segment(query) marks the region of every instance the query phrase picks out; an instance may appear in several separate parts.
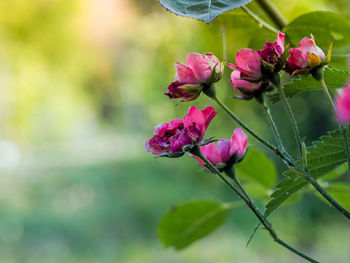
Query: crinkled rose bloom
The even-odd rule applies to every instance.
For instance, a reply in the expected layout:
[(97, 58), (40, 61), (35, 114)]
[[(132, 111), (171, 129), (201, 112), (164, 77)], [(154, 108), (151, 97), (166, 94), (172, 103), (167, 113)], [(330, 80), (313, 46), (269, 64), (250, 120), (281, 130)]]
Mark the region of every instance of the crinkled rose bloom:
[(231, 83), (235, 89), (236, 92), (240, 98), (251, 98), (254, 92), (260, 89), (261, 85), (262, 85), (260, 81), (262, 78), (261, 64), (261, 60), (260, 56), (257, 51), (247, 48), (238, 51), (236, 55), (236, 65), (229, 63), (228, 62), (228, 66), (234, 70), (231, 75)]
[[(216, 146), (214, 142), (200, 147), (201, 151), (205, 158), (207, 158), (214, 166), (219, 165), (224, 168), (228, 164), (232, 165), (242, 160), (246, 152), (247, 148), (247, 143), (248, 139), (247, 136), (241, 129), (237, 128), (232, 136), (230, 140), (223, 139), (218, 142)], [(196, 156), (193, 156), (198, 160), (201, 165), (206, 165), (201, 159)]]
[(350, 124), (350, 82), (348, 82), (347, 86), (336, 96), (335, 101), (336, 116), (339, 123)]
[(171, 122), (161, 124), (155, 127), (154, 131), (154, 135), (151, 139), (147, 140), (145, 147), (148, 152), (150, 151), (154, 154), (160, 156), (166, 156), (173, 157), (180, 156), (184, 153), (182, 148), (187, 145), (192, 145), (201, 142), (203, 139), (208, 126), (213, 118), (217, 113), (212, 106), (207, 107), (201, 111), (196, 106), (192, 106), (184, 117), (184, 119), (176, 119), (169, 121)]
[(191, 101), (197, 98), (200, 94), (203, 88), (203, 84), (207, 84), (209, 85), (214, 82), (217, 82), (221, 77), (223, 70), (223, 63), (219, 61), (213, 53), (206, 53), (202, 54), (194, 53), (189, 53), (186, 60), (187, 66), (177, 62), (175, 64), (176, 69), (177, 67), (177, 72), (175, 76), (175, 81), (170, 84), (165, 94), (171, 99), (182, 98), (181, 102), (184, 101)]
[[(269, 83), (263, 80), (267, 77), (263, 74), (277, 72), (283, 68), (284, 60), (282, 62), (281, 58), (284, 53), (284, 45), (285, 35), (279, 31), (276, 41), (272, 42), (267, 41), (263, 48), (257, 51), (247, 48), (239, 50), (236, 55), (236, 62), (237, 66), (230, 63), (227, 65), (234, 70), (231, 75), (231, 82), (239, 98), (246, 99), (250, 99), (264, 91), (266, 91), (269, 87)], [(263, 72), (266, 67), (267, 69)]]
[(283, 56), (284, 52), (284, 46), (285, 34), (284, 34), (280, 32), (278, 34), (277, 40), (276, 38), (275, 42), (271, 42), (267, 41), (263, 48), (264, 49), (258, 50), (258, 53), (263, 60), (268, 63), (274, 66), (278, 64), (280, 62), (280, 58)]
[(312, 69), (319, 66), (323, 63), (327, 63), (327, 57), (324, 53), (321, 48), (316, 45), (313, 35), (311, 35), (311, 38), (304, 37), (300, 42), (298, 48), (293, 48), (288, 51), (292, 55), (288, 59), (286, 63), (285, 71), (293, 75), (307, 75), (310, 71)]

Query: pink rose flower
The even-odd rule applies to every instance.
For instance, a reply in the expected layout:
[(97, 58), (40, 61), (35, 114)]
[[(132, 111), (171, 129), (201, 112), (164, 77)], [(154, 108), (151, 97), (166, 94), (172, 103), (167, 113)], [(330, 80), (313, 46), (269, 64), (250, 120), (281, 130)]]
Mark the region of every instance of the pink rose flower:
[[(218, 165), (224, 169), (231, 166), (236, 163), (242, 160), (246, 152), (247, 148), (247, 143), (248, 139), (246, 134), (239, 128), (236, 128), (230, 140), (223, 139), (218, 142), (217, 147), (214, 142), (200, 147), (201, 151), (205, 158), (207, 158), (214, 166)], [(201, 159), (196, 156), (193, 156), (198, 160), (201, 165), (206, 165)]]
[(234, 70), (231, 75), (231, 83), (235, 89), (236, 93), (238, 94), (239, 98), (249, 99), (253, 97), (254, 92), (260, 89), (262, 85), (261, 81), (262, 77), (261, 64), (261, 60), (260, 56), (257, 51), (247, 48), (238, 51), (236, 55), (236, 62), (237, 66), (228, 62), (228, 66)]
[(263, 48), (264, 49), (258, 50), (258, 53), (263, 60), (268, 63), (275, 66), (276, 65), (280, 62), (281, 57), (284, 53), (284, 46), (285, 34), (284, 34), (280, 32), (279, 31), (278, 36), (274, 43), (267, 41), (266, 43)]
[(288, 51), (291, 55), (288, 59), (286, 63), (285, 71), (293, 75), (306, 75), (310, 73), (310, 70), (323, 64), (328, 64), (330, 59), (331, 45), (327, 56), (324, 53), (321, 48), (316, 45), (313, 35), (312, 34), (310, 39), (306, 37), (301, 40), (298, 48), (293, 48)]
[(206, 131), (212, 119), (217, 113), (212, 106), (207, 107), (201, 111), (196, 106), (192, 106), (184, 117), (184, 119), (176, 119), (169, 121), (171, 122), (161, 124), (155, 127), (154, 132), (154, 136), (148, 140), (145, 145), (147, 151), (150, 151), (154, 154), (160, 156), (176, 157), (184, 154), (183, 147), (187, 145), (191, 145), (199, 143), (203, 140)]
[(345, 88), (336, 96), (335, 101), (336, 116), (339, 123), (350, 124), (350, 81)]
[(221, 77), (223, 70), (223, 63), (220, 62), (213, 53), (197, 54), (199, 53), (189, 53), (186, 60), (187, 66), (177, 62), (175, 64), (176, 69), (177, 67), (177, 72), (175, 76), (175, 81), (170, 84), (165, 94), (171, 99), (182, 98), (181, 102), (186, 101), (191, 101), (197, 98), (200, 94), (203, 88), (203, 84), (209, 85), (214, 82), (217, 82)]

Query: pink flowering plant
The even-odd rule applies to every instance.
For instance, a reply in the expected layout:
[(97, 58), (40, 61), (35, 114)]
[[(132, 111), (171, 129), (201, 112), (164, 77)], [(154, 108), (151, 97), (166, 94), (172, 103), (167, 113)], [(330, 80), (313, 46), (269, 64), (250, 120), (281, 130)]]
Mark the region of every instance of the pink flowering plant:
[[(303, 193), (308, 185), (334, 208), (334, 213), (339, 212), (345, 219), (350, 220), (350, 212), (328, 190), (322, 182), (323, 177), (339, 167), (350, 168), (349, 141), (348, 137), (350, 118), (350, 97), (349, 74), (344, 62), (342, 69), (330, 68), (333, 43), (335, 48), (350, 47), (350, 41), (347, 37), (332, 40), (334, 32), (346, 35), (350, 29), (350, 23), (340, 26), (336, 29), (330, 25), (344, 23), (342, 18), (328, 12), (313, 12), (296, 18), (289, 23), (270, 1), (256, 1), (274, 25), (263, 20), (246, 6), (249, 1), (223, 1), (213, 0), (211, 9), (203, 5), (197, 6), (194, 1), (172, 0), (160, 0), (161, 4), (173, 13), (198, 19), (209, 23), (217, 16), (227, 11), (240, 7), (246, 12), (247, 18), (258, 22), (262, 30), (273, 32), (274, 40), (269, 39), (257, 50), (245, 47), (236, 52), (233, 62), (229, 56), (220, 59), (211, 52), (201, 54), (192, 52), (187, 55), (186, 64), (175, 62), (176, 72), (174, 81), (170, 83), (165, 93), (170, 99), (180, 99), (180, 102), (193, 102), (202, 93), (208, 96), (214, 104), (222, 110), (218, 112), (210, 105), (201, 110), (191, 105), (183, 119), (175, 119), (155, 127), (153, 136), (146, 143), (146, 150), (156, 156), (171, 157), (181, 157), (187, 154), (197, 161), (204, 171), (216, 176), (225, 183), (257, 219), (257, 224), (248, 243), (252, 240), (256, 231), (262, 226), (276, 243), (308, 262), (319, 262), (314, 256), (308, 255), (281, 239), (278, 230), (274, 228), (269, 220), (269, 216), (281, 206), (290, 196)], [(181, 249), (210, 233), (223, 223), (234, 205), (225, 203), (199, 201), (181, 205), (165, 214), (159, 225), (158, 234), (164, 245)], [(327, 108), (338, 128), (321, 137), (320, 140), (308, 146), (302, 138), (294, 113), (290, 105), (290, 98), (300, 93), (318, 89), (322, 90), (328, 102)], [(231, 97), (245, 100), (247, 110), (253, 98), (260, 104), (274, 138), (274, 142), (268, 141), (236, 115), (217, 95), (215, 84), (223, 79), (224, 63), (228, 59), (227, 66), (231, 69), (230, 78), (225, 80), (231, 83)], [(286, 143), (279, 132), (279, 128), (272, 115), (271, 105), (277, 101), (281, 102), (284, 106), (293, 131), (297, 154), (293, 154), (285, 147)], [(225, 113), (231, 119), (234, 130), (230, 139), (220, 139), (206, 138), (206, 133), (214, 116), (222, 118)], [(241, 174), (243, 170), (257, 180), (264, 183), (273, 194), (264, 198), (265, 209), (259, 209), (253, 197), (256, 193), (247, 191)], [(282, 180), (276, 184), (274, 178), (276, 171), (271, 160), (248, 143), (248, 136), (254, 139), (283, 162), (287, 171), (282, 175)], [(346, 182), (349, 172), (337, 175), (337, 179)], [(328, 22), (318, 25), (314, 22), (319, 16)], [(195, 223), (204, 217), (206, 221), (201, 224)], [(258, 172), (253, 168), (254, 159)], [(212, 216), (214, 210), (218, 216)], [(323, 48), (328, 48), (326, 54)]]

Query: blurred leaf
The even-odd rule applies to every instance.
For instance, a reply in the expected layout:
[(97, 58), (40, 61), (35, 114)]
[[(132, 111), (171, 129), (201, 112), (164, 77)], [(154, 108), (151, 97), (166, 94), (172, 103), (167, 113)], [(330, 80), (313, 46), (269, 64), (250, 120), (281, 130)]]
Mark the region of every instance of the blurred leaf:
[(228, 216), (233, 206), (227, 203), (221, 203), (213, 201), (192, 201), (185, 204), (176, 206), (169, 210), (162, 218), (158, 226), (158, 235), (162, 242), (167, 247), (174, 247), (177, 249), (183, 249), (197, 240), (207, 235), (223, 224)]
[(169, 11), (176, 14), (181, 16), (188, 17), (200, 20), (205, 22), (208, 24), (212, 21), (218, 16), (223, 13), (237, 8), (242, 6), (250, 2), (252, 0), (190, 0), (192, 1), (186, 0), (159, 0), (160, 4)]
[(249, 194), (254, 200), (259, 200), (264, 202), (269, 200), (269, 197), (271, 193), (271, 190), (266, 188), (266, 187), (261, 184), (257, 182), (252, 181), (248, 181), (243, 183), (246, 190)]
[[(342, 205), (345, 209), (350, 210), (350, 185), (349, 183), (341, 182), (336, 182), (338, 183), (333, 183), (326, 188), (327, 192), (338, 202)], [(324, 198), (321, 199), (324, 200)]]
[(348, 169), (348, 165), (349, 164), (345, 163), (344, 164), (340, 166), (334, 170), (327, 174), (323, 177), (323, 180), (333, 180), (338, 178), (342, 176), (347, 173)]
[(285, 33), (286, 33), (293, 44), (296, 46), (303, 37), (310, 37), (310, 34), (313, 34), (317, 45), (324, 49), (328, 49), (330, 43), (333, 38), (334, 42), (334, 48), (348, 46), (350, 45), (350, 23), (345, 19), (335, 14), (330, 12), (320, 11), (315, 12), (311, 12), (298, 17), (288, 24), (284, 29)]
[[(346, 156), (343, 137), (339, 129), (328, 133), (328, 135), (320, 137), (320, 141), (315, 141), (312, 146), (307, 147), (308, 153), (308, 169), (313, 176), (317, 179), (332, 171), (334, 169), (346, 162)], [(269, 215), (293, 194), (299, 191), (309, 184), (308, 182), (301, 178), (299, 176), (297, 169), (290, 169), (284, 172), (285, 177), (277, 186), (275, 191), (271, 194), (272, 200), (267, 203), (266, 206), (265, 216)]]
[(241, 162), (235, 166), (236, 170), (237, 176), (243, 180), (249, 179), (259, 183), (259, 184), (267, 189), (271, 189), (275, 185), (277, 178), (277, 172), (274, 163), (262, 152), (250, 147), (247, 152), (247, 153), (242, 162)]
[(271, 42), (275, 41), (276, 37), (276, 34), (275, 34), (270, 31), (264, 30), (266, 31), (259, 30), (259, 33), (254, 33), (254, 34), (248, 45), (248, 49), (249, 48), (256, 50), (262, 49), (266, 42), (267, 41), (271, 41)]
[[(288, 74), (283, 72), (281, 76), (281, 81), (284, 86), (284, 90), (287, 97), (290, 98), (300, 93), (313, 90), (318, 90), (322, 89), (321, 85), (310, 75), (306, 77), (291, 76)], [(349, 71), (339, 69), (331, 68), (325, 68), (324, 73), (326, 83), (329, 89), (334, 90), (341, 87), (345, 84), (348, 79), (349, 75)], [(269, 96), (271, 103), (274, 103), (280, 100), (280, 95), (276, 92), (272, 92)]]

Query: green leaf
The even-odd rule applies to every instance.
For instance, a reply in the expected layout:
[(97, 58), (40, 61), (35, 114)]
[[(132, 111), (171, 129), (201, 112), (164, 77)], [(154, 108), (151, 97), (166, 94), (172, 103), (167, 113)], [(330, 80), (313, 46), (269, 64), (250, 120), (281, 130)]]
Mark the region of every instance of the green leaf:
[(175, 206), (166, 213), (162, 218), (158, 226), (158, 235), (162, 242), (167, 247), (173, 247), (179, 250), (184, 248), (201, 238), (212, 232), (224, 223), (230, 212), (234, 205), (227, 203), (221, 203), (213, 201), (192, 201), (185, 204)]
[[(318, 90), (322, 89), (321, 85), (310, 75), (306, 77), (291, 76), (288, 74), (283, 72), (281, 76), (282, 85), (284, 86), (284, 90), (287, 97), (290, 98), (296, 95), (307, 91)], [(347, 81), (349, 76), (349, 71), (332, 68), (325, 68), (324, 71), (325, 81), (327, 86), (330, 90), (334, 90), (343, 86), (344, 86)], [(279, 93), (275, 91), (269, 94), (269, 99), (271, 103), (275, 103), (281, 99)]]
[[(346, 162), (346, 156), (343, 137), (339, 129), (328, 133), (328, 135), (320, 137), (320, 141), (315, 141), (312, 146), (307, 147), (308, 155), (307, 164), (308, 162), (308, 169), (314, 178), (318, 179), (332, 171)], [(266, 205), (265, 216), (269, 215), (292, 195), (296, 193), (308, 185), (308, 182), (301, 178), (302, 174), (298, 169), (292, 168), (284, 172), (285, 178), (279, 182), (275, 190), (271, 195), (272, 199)]]
[(188, 17), (200, 20), (205, 22), (208, 24), (212, 21), (218, 16), (223, 13), (237, 8), (242, 6), (250, 2), (252, 0), (159, 0), (160, 4), (169, 11), (176, 14), (181, 16)]
[(276, 182), (277, 178), (277, 172), (274, 163), (262, 152), (250, 147), (247, 152), (247, 153), (242, 162), (241, 162), (235, 166), (237, 175), (240, 179), (244, 180), (251, 180), (258, 183), (265, 188), (266, 191), (274, 186)]
[(350, 45), (350, 24), (347, 20), (342, 17), (330, 12), (321, 11), (317, 11), (302, 15), (298, 17), (288, 24), (284, 29), (285, 32), (288, 36), (292, 43), (296, 46), (303, 37), (310, 37), (310, 34), (313, 34), (317, 45), (325, 50), (328, 48), (332, 39), (334, 40), (334, 48), (342, 47)]

